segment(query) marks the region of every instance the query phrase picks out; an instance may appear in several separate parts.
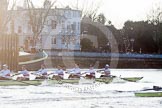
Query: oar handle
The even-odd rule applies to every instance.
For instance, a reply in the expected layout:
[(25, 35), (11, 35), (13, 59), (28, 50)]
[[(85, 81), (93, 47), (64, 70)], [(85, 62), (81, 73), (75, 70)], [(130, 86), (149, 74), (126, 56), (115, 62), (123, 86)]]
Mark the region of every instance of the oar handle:
[(157, 91), (160, 90), (162, 90), (162, 87), (158, 86), (153, 86), (153, 89)]
[(43, 76), (41, 74), (31, 73), (32, 75), (39, 76)]
[(112, 77), (116, 77), (118, 76), (112, 75), (109, 76)]
[(103, 70), (97, 70), (96, 72), (105, 71)]
[(10, 76), (12, 77), (18, 75), (20, 75), (20, 73), (16, 73), (16, 74)]
[(157, 91), (162, 90), (162, 87), (157, 86), (153, 86), (153, 88), (141, 90), (142, 91), (146, 91), (153, 90)]

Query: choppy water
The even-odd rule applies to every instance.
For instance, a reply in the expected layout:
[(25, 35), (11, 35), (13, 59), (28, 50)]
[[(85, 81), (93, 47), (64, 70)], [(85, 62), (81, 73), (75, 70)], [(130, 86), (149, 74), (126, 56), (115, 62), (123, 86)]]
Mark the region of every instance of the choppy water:
[(138, 69), (137, 70), (131, 69), (112, 69), (112, 74), (118, 76), (126, 77), (131, 76), (143, 76), (144, 78), (140, 81), (135, 83), (133, 82), (127, 82), (116, 79), (110, 84), (104, 84), (98, 83), (91, 85), (80, 85), (82, 84), (75, 85), (70, 84), (56, 85), (51, 85), (29, 86), (16, 86), (0, 87), (0, 108), (66, 108), (120, 108), (162, 108), (162, 98), (158, 97), (150, 98), (135, 97), (133, 92), (146, 88), (152, 88), (153, 85), (162, 86), (162, 70), (158, 70), (154, 69), (149, 70), (143, 69), (144, 70)]

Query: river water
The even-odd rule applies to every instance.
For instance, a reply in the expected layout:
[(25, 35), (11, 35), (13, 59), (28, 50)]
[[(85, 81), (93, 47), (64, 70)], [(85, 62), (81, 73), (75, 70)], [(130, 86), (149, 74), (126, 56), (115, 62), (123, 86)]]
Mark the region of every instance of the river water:
[(128, 82), (120, 80), (117, 77), (112, 83), (108, 84), (97, 83), (93, 84), (73, 84), (53, 85), (49, 85), (45, 81), (42, 85), (38, 86), (14, 86), (0, 87), (0, 108), (162, 108), (162, 98), (160, 97), (135, 97), (134, 92), (147, 88), (153, 88), (151, 87), (155, 85), (158, 86), (162, 86), (162, 70), (156, 69), (112, 69), (111, 71), (112, 75), (120, 76), (121, 74), (121, 77), (143, 76), (144, 78), (138, 82)]

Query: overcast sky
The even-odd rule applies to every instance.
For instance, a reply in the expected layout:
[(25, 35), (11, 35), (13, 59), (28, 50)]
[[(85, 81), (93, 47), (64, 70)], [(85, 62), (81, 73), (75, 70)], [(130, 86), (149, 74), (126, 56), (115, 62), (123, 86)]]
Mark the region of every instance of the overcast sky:
[[(141, 20), (145, 20), (147, 19), (147, 15), (150, 14), (152, 9), (157, 7), (161, 5), (162, 7), (162, 0), (57, 0), (57, 6), (60, 7), (64, 7), (67, 5), (73, 5), (73, 7), (77, 7), (78, 6), (79, 8), (86, 7), (89, 9), (90, 9), (98, 5), (99, 6), (100, 6), (99, 12), (102, 13), (104, 13), (107, 19), (111, 20), (113, 25), (115, 25), (116, 28), (122, 28), (124, 24), (125, 21), (130, 20), (137, 21)], [(39, 6), (43, 0), (33, 0), (35, 4)], [(18, 0), (18, 3), (21, 4), (23, 0)], [(92, 4), (93, 1), (93, 6), (91, 6)]]

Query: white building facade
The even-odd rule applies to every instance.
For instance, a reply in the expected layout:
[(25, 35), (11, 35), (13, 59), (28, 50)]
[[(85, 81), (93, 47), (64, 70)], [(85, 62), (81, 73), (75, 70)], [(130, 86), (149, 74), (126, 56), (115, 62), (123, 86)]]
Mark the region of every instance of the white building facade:
[(35, 47), (47, 50), (52, 50), (50, 49), (59, 50), (80, 50), (80, 36), (81, 16), (81, 11), (77, 10), (74, 10), (68, 7), (64, 8), (58, 8), (50, 9), (49, 13), (46, 19), (45, 23), (41, 32), (38, 37), (36, 46), (33, 46), (33, 36), (32, 27), (30, 23), (30, 19), (28, 14), (28, 10), (24, 8), (19, 9), (15, 10), (12, 13), (14, 17), (10, 24), (9, 22), (8, 28), (8, 32), (11, 32), (12, 27), (13, 28), (15, 33), (17, 33), (19, 36), (19, 45), (25, 49), (29, 50), (34, 47)]
[(69, 8), (59, 9), (57, 8), (53, 10), (49, 13), (49, 15), (47, 19), (47, 25), (45, 26), (43, 31), (41, 35), (42, 39), (43, 50), (44, 49), (48, 49), (69, 50), (80, 50), (80, 35), (81, 17), (81, 12), (77, 10), (73, 10)]

